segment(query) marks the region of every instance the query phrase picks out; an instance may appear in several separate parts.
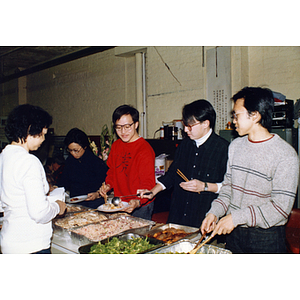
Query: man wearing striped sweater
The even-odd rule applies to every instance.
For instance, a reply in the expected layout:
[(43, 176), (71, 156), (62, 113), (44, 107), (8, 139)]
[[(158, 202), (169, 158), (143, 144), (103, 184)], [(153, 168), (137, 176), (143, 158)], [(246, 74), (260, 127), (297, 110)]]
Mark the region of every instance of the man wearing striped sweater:
[(299, 172), (299, 162), (297, 154), (293, 147), (277, 135), (270, 133), (272, 122), (272, 113), (274, 109), (274, 100), (272, 91), (263, 88), (253, 87), (246, 87), (233, 96), (234, 105), (233, 112), (233, 122), (240, 137), (231, 142), (229, 147), (227, 169), (219, 196), (214, 201), (201, 226), (202, 233), (211, 232), (213, 236), (217, 234), (228, 234), (226, 238), (226, 248), (235, 253), (285, 253), (285, 225), (294, 203), (297, 189)]

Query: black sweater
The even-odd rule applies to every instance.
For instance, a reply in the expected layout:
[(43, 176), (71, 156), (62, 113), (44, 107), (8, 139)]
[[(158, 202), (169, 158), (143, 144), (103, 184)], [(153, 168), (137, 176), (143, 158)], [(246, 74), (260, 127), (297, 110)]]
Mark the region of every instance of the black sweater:
[(200, 227), (205, 215), (211, 207), (211, 202), (216, 198), (218, 194), (210, 192), (201, 192), (200, 194), (183, 190), (178, 184), (184, 180), (176, 173), (178, 168), (189, 180), (193, 179), (197, 179), (204, 182), (213, 183), (221, 183), (224, 177), (228, 155), (228, 147), (229, 143), (226, 140), (212, 132), (212, 133), (206, 142), (198, 148), (193, 140), (185, 138), (178, 147), (175, 154), (174, 160), (169, 169), (164, 176), (159, 177), (158, 180), (164, 184), (168, 190), (174, 186), (170, 208), (168, 223), (172, 223), (195, 227)]
[(86, 150), (80, 159), (76, 159), (71, 155), (67, 158), (63, 172), (59, 180), (58, 185), (65, 187), (65, 189), (70, 191), (70, 197), (85, 195), (92, 192), (96, 192), (100, 188), (106, 177), (106, 173), (108, 168), (104, 162), (100, 158), (93, 154), (91, 150)]

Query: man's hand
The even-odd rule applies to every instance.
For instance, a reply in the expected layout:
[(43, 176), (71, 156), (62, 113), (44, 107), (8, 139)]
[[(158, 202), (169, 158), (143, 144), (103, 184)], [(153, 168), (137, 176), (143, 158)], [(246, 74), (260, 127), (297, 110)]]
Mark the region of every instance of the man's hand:
[[(137, 191), (137, 195), (138, 193), (142, 199), (143, 198), (152, 199), (154, 196), (153, 192), (146, 189), (138, 189)], [(150, 194), (148, 195), (149, 194), (145, 195), (143, 194), (148, 193)]]
[(140, 206), (140, 201), (135, 199), (134, 200), (130, 200), (128, 204), (130, 205), (122, 210), (128, 213), (131, 213), (132, 211)]
[(208, 233), (214, 230), (214, 229), (216, 225), (217, 217), (214, 215), (210, 213), (209, 213), (203, 221), (201, 227), (201, 233), (203, 234)]
[(230, 214), (220, 219), (220, 220), (217, 224), (212, 234), (214, 235), (218, 234), (219, 235), (223, 234), (227, 234), (231, 233), (234, 228), (235, 228), (233, 222), (231, 214)]
[(196, 192), (200, 192), (204, 190), (205, 183), (201, 181), (194, 179), (186, 182), (182, 182), (179, 184), (181, 188), (187, 191)]
[(105, 197), (108, 191), (109, 192), (111, 188), (111, 186), (109, 184), (105, 185), (107, 184), (103, 183), (99, 190), (100, 195), (103, 197)]

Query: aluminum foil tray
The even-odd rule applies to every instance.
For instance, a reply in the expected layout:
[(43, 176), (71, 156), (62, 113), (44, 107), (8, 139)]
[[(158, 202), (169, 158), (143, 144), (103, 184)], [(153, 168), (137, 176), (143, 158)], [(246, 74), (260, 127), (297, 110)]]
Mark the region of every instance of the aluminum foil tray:
[[(177, 254), (187, 253), (193, 249), (195, 247), (196, 243), (194, 243), (189, 240), (181, 240), (173, 244), (162, 247), (153, 251), (147, 252), (150, 254), (174, 254), (179, 253)], [(211, 245), (203, 245), (197, 252), (197, 254), (232, 254), (232, 252), (228, 250)]]
[(184, 239), (195, 240), (199, 240), (200, 236), (201, 238), (201, 233), (195, 233), (199, 228), (182, 225), (170, 223), (168, 223), (154, 228), (147, 233), (147, 236), (151, 236), (151, 237), (156, 233), (164, 230), (170, 228), (181, 229), (188, 233), (190, 234), (186, 236), (185, 235)]
[[(131, 232), (127, 232), (125, 233), (119, 234), (100, 241), (101, 244), (105, 244), (110, 241), (112, 237), (116, 237), (124, 241), (134, 238), (147, 238), (145, 237), (147, 236), (138, 234)], [(90, 243), (86, 245), (84, 245), (78, 248), (78, 252), (81, 254), (89, 254), (90, 250), (92, 246), (98, 243), (99, 242), (93, 242), (95, 243)], [(146, 253), (153, 250), (163, 246), (164, 244), (163, 242), (156, 239), (147, 237), (150, 243), (156, 245), (155, 247), (146, 251), (140, 253)]]
[[(75, 228), (80, 227), (75, 225), (68, 228), (64, 228), (63, 225), (59, 224), (61, 221), (65, 221), (72, 220), (72, 218), (77, 217), (74, 213), (69, 213), (64, 216), (64, 218), (62, 218), (54, 219), (52, 222), (52, 226), (54, 230), (54, 233), (60, 235), (65, 235), (65, 233)], [(107, 219), (107, 218), (104, 214), (97, 211), (92, 211), (91, 214), (97, 217), (97, 216)], [(98, 221), (85, 221), (89, 223), (85, 225), (91, 224), (96, 222)], [(89, 213), (89, 210), (85, 211), (78, 212), (81, 213)], [(79, 218), (81, 216), (79, 215), (78, 215)]]
[[(66, 203), (66, 205), (67, 209), (66, 214), (78, 213), (79, 212), (91, 210), (91, 208), (87, 207), (77, 204), (70, 204)], [(74, 210), (71, 209), (73, 208)]]
[(133, 229), (129, 229), (118, 232), (115, 232), (107, 236), (110, 237), (121, 233), (130, 232), (128, 231), (138, 234), (142, 234), (149, 231), (155, 223), (155, 222), (144, 219), (131, 216), (120, 216), (119, 218), (111, 219), (113, 220), (108, 220), (97, 223), (95, 223), (88, 225), (76, 228), (76, 229), (70, 230), (70, 234), (72, 239), (73, 239), (73, 242), (80, 246), (86, 244), (88, 244), (92, 242), (97, 242), (100, 240), (94, 240), (90, 239), (84, 235), (78, 233), (73, 231), (75, 230), (79, 228), (83, 228), (94, 225), (98, 225), (105, 224), (105, 222), (111, 222), (116, 221), (120, 219), (127, 220), (132, 220), (141, 222), (146, 225)]

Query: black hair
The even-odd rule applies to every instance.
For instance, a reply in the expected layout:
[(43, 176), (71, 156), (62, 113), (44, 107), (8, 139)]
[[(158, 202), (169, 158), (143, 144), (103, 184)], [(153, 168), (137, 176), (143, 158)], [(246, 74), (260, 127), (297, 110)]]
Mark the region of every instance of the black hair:
[(16, 107), (9, 114), (7, 119), (7, 123), (5, 129), (5, 134), (9, 142), (26, 142), (28, 135), (35, 136), (40, 135), (44, 128), (48, 128), (52, 123), (52, 116), (47, 112), (38, 106), (34, 106), (29, 104), (24, 104)]
[(216, 113), (211, 103), (208, 101), (204, 99), (200, 99), (200, 100), (193, 101), (193, 102), (184, 106), (182, 110), (182, 120), (185, 125), (187, 125), (195, 119), (201, 122), (208, 120), (210, 123), (210, 127), (214, 130), (216, 119)]
[(64, 143), (67, 148), (71, 143), (76, 143), (86, 150), (89, 149), (91, 150), (89, 146), (90, 144), (89, 139), (85, 132), (77, 128), (72, 128), (67, 134), (64, 140)]
[(139, 114), (138, 110), (133, 107), (130, 105), (122, 105), (115, 109), (114, 113), (113, 111), (112, 119), (114, 126), (116, 122), (116, 121), (120, 119), (123, 115), (131, 115), (132, 118), (134, 123), (138, 122), (139, 120)]
[(254, 112), (258, 112), (261, 116), (259, 122), (262, 126), (270, 131), (272, 126), (272, 117), (274, 109), (274, 98), (273, 93), (270, 89), (266, 88), (256, 87), (245, 87), (235, 94), (232, 99), (235, 103), (239, 99), (244, 99), (244, 106), (247, 110), (250, 116)]

